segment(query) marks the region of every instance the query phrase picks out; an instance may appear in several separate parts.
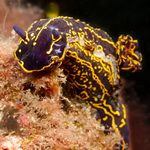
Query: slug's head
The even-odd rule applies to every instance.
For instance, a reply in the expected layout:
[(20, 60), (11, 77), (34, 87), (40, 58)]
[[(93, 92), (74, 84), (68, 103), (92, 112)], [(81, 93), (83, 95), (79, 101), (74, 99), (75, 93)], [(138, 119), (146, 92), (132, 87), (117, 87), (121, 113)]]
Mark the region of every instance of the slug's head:
[(46, 68), (50, 68), (50, 69), (54, 68), (59, 65), (60, 65), (62, 60), (64, 56), (64, 51), (66, 44), (66, 40), (65, 36), (58, 31), (59, 30), (53, 27), (47, 27), (43, 29), (43, 28), (39, 30), (30, 30), (27, 32), (24, 31), (17, 26), (15, 26), (13, 27), (16, 33), (20, 36), (21, 40), (19, 45), (17, 49), (14, 54), (18, 61), (20, 66), (22, 67), (24, 71), (30, 73), (32, 72), (44, 70)]
[(118, 56), (118, 63), (122, 71), (123, 70), (128, 71), (128, 70), (134, 72), (141, 69), (142, 68), (141, 66), (142, 56), (140, 52), (138, 52), (138, 41), (133, 39), (131, 36), (127, 35), (121, 35), (121, 37), (120, 35), (116, 44), (116, 49)]

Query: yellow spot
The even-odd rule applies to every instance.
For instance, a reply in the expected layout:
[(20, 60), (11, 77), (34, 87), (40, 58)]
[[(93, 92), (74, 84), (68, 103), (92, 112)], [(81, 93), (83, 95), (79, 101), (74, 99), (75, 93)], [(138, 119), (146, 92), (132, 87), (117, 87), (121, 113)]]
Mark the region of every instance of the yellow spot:
[(103, 121), (106, 121), (108, 118), (106, 115), (103, 119)]
[(40, 30), (42, 28), (38, 27), (37, 27), (36, 31)]
[(38, 43), (35, 42), (33, 42), (33, 46), (34, 46)]
[(80, 75), (81, 71), (79, 69), (77, 72), (77, 75)]
[(96, 87), (93, 87), (93, 91), (96, 91)]
[(79, 28), (79, 31), (82, 31), (82, 28)]
[(21, 53), (21, 49), (19, 49), (18, 52)]
[(73, 25), (70, 21), (69, 26), (73, 26)]
[(72, 31), (72, 35), (76, 35), (76, 32), (74, 31)]
[(94, 97), (94, 101), (97, 102), (98, 102), (98, 98), (96, 97)]

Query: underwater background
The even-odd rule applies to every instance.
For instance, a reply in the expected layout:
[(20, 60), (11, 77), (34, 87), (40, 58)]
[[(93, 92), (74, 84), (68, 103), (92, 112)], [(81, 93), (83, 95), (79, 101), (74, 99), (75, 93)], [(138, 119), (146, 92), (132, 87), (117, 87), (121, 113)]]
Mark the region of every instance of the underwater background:
[[(25, 6), (28, 6), (28, 2), (29, 3), (40, 8), (42, 12), (37, 11), (35, 18), (31, 18), (34, 20), (38, 18), (45, 17), (53, 17), (58, 15), (65, 16), (70, 16), (84, 21), (88, 23), (94, 27), (99, 27), (104, 30), (116, 41), (120, 34), (130, 34), (139, 41), (139, 49), (143, 56), (143, 68), (141, 71), (134, 73), (123, 73), (122, 75), (124, 78), (124, 88), (123, 92), (125, 99), (126, 104), (127, 102), (128, 108), (129, 120), (131, 136), (132, 146), (133, 150), (150, 150), (150, 68), (150, 41), (150, 6), (148, 0), (100, 0), (80, 0), (82, 1), (74, 0), (21, 0), (5, 0), (6, 3), (10, 8), (14, 5), (18, 6), (20, 3)], [(23, 22), (25, 18), (21, 18), (21, 13), (20, 15), (20, 24), (26, 27), (33, 21)], [(1, 14), (0, 20), (2, 23), (5, 19), (1, 19), (6, 15), (5, 14)], [(26, 17), (29, 18), (31, 14), (27, 14)], [(11, 30), (11, 25), (7, 27)], [(4, 9), (3, 8), (2, 4), (0, 9)], [(14, 23), (18, 23), (12, 19)], [(6, 27), (7, 25), (7, 19), (6, 20)]]

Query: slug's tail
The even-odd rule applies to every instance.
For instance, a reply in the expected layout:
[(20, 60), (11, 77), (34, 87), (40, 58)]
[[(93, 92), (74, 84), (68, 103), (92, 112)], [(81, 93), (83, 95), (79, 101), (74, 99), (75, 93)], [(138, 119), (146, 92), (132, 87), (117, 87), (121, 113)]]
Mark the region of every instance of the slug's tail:
[(100, 122), (105, 128), (104, 133), (107, 134), (111, 133), (111, 131), (113, 131), (118, 134), (120, 134), (122, 138), (117, 142), (115, 146), (117, 150), (124, 150), (128, 149), (129, 141), (129, 135), (127, 119), (126, 117), (127, 117), (125, 105), (123, 104), (119, 101), (112, 98), (107, 98), (107, 100), (104, 100), (99, 103), (91, 103), (92, 107), (95, 107), (93, 108), (97, 109), (97, 115), (96, 119), (100, 120)]
[(142, 68), (141, 66), (142, 56), (140, 52), (138, 52), (138, 41), (134, 39), (129, 35), (120, 35), (117, 42), (116, 43), (116, 50), (118, 57), (118, 63), (120, 67), (121, 70), (129, 71), (127, 70), (134, 72), (141, 69)]

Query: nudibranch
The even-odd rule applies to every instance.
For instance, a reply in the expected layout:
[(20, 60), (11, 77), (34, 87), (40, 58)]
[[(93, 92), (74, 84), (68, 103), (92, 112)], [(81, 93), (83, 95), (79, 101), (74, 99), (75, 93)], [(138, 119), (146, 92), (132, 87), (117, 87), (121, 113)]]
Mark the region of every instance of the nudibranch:
[(48, 69), (52, 70), (58, 67), (63, 69), (64, 73), (67, 77), (67, 83), (69, 88), (75, 91), (76, 96), (82, 100), (89, 103), (93, 108), (97, 109), (97, 110), (101, 124), (104, 125), (105, 129), (112, 129), (116, 132), (120, 134), (123, 138), (121, 149), (125, 149), (125, 145), (128, 144), (128, 130), (126, 114), (126, 109), (125, 105), (113, 96), (116, 91), (119, 84), (120, 78), (120, 74), (121, 70), (134, 72), (141, 69), (142, 54), (138, 52), (138, 41), (134, 39), (129, 35), (120, 35), (116, 44), (109, 35), (104, 31), (102, 29), (94, 28), (84, 22), (75, 19), (70, 17), (57, 17), (52, 19), (41, 19), (31, 24), (31, 25), (26, 32), (17, 26), (14, 26), (14, 30), (20, 37), (20, 43), (17, 49), (14, 53), (15, 57), (18, 61), (23, 70), (28, 73), (37, 72)]

